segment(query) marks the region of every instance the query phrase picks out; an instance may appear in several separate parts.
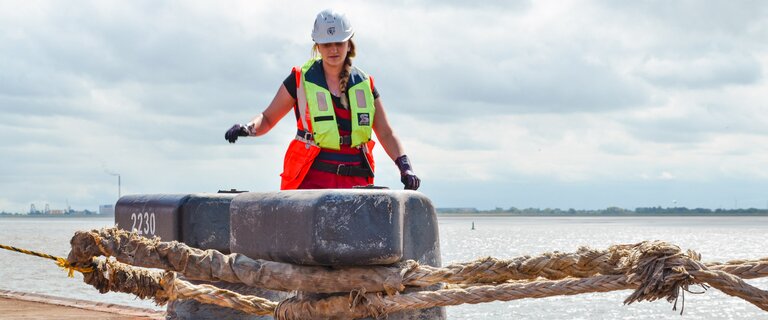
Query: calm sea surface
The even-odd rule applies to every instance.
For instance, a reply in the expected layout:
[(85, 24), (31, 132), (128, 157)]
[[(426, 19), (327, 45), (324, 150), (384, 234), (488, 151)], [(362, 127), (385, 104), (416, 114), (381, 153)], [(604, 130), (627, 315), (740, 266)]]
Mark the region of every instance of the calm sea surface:
[[(603, 250), (612, 244), (633, 243), (645, 240), (663, 240), (700, 253), (705, 262), (768, 257), (766, 235), (768, 231), (768, 217), (580, 217), (572, 218), (552, 217), (540, 218), (518, 217), (441, 217), (439, 225), (443, 264), (473, 260), (480, 257), (491, 256), (505, 259), (554, 251), (573, 252), (583, 245)], [(768, 319), (768, 313), (742, 300), (725, 295), (714, 289), (710, 289), (704, 294), (685, 294), (685, 312), (682, 318), (667, 301), (645, 302), (625, 306), (621, 303), (631, 292), (627, 291), (536, 299), (531, 299), (452, 307), (447, 308), (449, 319)], [(0, 250), (0, 289), (14, 290), (157, 309), (150, 302), (138, 300), (129, 295), (116, 293), (100, 294), (93, 288), (83, 283), (80, 274), (71, 279), (50, 260)], [(69, 250), (69, 241), (74, 231), (113, 226), (112, 218), (44, 218), (32, 219), (0, 218), (0, 243), (65, 257)], [(761, 289), (768, 289), (768, 278), (748, 281)], [(475, 230), (470, 229), (474, 221)]]

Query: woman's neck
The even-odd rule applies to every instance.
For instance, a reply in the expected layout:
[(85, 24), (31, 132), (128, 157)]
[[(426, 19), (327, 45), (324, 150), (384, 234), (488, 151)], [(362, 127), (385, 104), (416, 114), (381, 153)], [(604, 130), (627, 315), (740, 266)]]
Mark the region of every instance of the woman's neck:
[(323, 68), (324, 72), (326, 75), (326, 77), (331, 77), (338, 78), (338, 76), (341, 72), (343, 65), (333, 66), (335, 65), (330, 65), (324, 61), (323, 62)]

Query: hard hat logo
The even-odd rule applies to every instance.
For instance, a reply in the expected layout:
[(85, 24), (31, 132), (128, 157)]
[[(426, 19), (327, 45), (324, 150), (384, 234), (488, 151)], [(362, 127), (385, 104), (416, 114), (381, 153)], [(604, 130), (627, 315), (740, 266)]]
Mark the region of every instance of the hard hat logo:
[(312, 33), (312, 38), (314, 42), (321, 44), (348, 41), (354, 34), (354, 29), (345, 14), (329, 9), (319, 12), (314, 23), (314, 27)]

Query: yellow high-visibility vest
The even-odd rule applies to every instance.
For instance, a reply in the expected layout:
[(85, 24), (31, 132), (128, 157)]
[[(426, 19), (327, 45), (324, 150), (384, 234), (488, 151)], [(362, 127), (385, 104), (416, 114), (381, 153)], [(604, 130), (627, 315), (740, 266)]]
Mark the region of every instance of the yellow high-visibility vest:
[[(314, 143), (323, 148), (340, 150), (340, 136), (330, 92), (327, 86), (322, 68), (322, 61), (318, 59), (310, 59), (302, 68), (302, 74), (300, 88), (297, 93), (297, 101), (306, 101), (306, 106), (297, 105), (307, 114), (300, 117), (302, 121), (310, 120), (311, 126), (304, 125), (305, 129), (310, 127)], [(350, 79), (348, 83), (347, 95), (351, 114), (352, 131), (351, 136), (351, 147), (358, 147), (371, 140), (375, 109), (370, 78), (362, 70), (353, 66), (350, 71)]]

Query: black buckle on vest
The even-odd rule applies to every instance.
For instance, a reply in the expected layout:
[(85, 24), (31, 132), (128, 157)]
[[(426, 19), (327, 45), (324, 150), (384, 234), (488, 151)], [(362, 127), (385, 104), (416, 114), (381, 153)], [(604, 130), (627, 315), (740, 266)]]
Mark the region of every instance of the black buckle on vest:
[[(307, 131), (298, 129), (300, 130), (297, 130), (297, 136), (303, 139), (308, 141), (312, 141), (313, 139), (313, 134)], [(339, 142), (343, 145), (350, 145), (351, 147), (352, 141), (352, 137), (348, 135), (344, 135), (346, 136), (340, 136)]]
[(343, 164), (338, 164), (336, 170), (336, 174), (338, 175), (342, 175), (342, 170), (345, 173), (343, 175), (348, 175), (348, 171), (350, 170), (343, 170), (345, 167), (345, 165)]
[(297, 130), (297, 136), (303, 139), (308, 141), (312, 141), (313, 137), (312, 133), (302, 130), (298, 129), (300, 130)]

